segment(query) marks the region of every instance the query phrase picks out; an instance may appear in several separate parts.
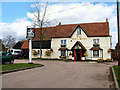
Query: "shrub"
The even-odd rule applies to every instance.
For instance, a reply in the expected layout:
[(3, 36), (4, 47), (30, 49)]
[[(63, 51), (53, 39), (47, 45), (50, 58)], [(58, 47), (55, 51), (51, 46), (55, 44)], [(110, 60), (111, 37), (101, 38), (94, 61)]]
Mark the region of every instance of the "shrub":
[(104, 59), (98, 58), (100, 59), (97, 59), (98, 64), (100, 62), (104, 62)]
[(108, 62), (112, 62), (113, 61), (109, 58), (108, 58), (104, 61)]
[(35, 50), (32, 51), (32, 52), (34, 56), (37, 55), (37, 51)]
[(70, 52), (69, 55), (72, 55), (72, 52)]
[(52, 51), (51, 50), (47, 50), (46, 52), (45, 50), (45, 56), (50, 56)]

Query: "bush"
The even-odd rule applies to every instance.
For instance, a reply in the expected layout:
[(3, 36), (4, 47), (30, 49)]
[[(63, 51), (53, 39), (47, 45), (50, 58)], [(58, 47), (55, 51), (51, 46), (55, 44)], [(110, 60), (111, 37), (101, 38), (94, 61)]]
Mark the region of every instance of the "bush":
[(108, 58), (104, 61), (108, 62), (112, 62), (113, 61), (109, 58)]
[(36, 50), (32, 50), (32, 52), (34, 56), (37, 55), (37, 51)]
[(46, 52), (45, 50), (45, 56), (50, 56), (52, 52), (51, 50), (47, 50)]
[(100, 59), (102, 58), (98, 59), (97, 60), (98, 64), (100, 62), (104, 62), (104, 59)]
[(100, 62), (111, 62), (113, 61), (109, 58), (105, 59), (105, 60), (100, 58), (100, 59), (97, 60), (98, 64)]

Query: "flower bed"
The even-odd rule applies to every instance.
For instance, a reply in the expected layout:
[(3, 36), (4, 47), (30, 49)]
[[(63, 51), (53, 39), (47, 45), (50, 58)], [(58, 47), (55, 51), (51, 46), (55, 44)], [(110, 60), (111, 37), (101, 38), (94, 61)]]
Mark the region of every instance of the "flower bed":
[(112, 62), (112, 60), (108, 58), (106, 59), (105, 60), (100, 58), (100, 59), (97, 60), (98, 63), (105, 62)]

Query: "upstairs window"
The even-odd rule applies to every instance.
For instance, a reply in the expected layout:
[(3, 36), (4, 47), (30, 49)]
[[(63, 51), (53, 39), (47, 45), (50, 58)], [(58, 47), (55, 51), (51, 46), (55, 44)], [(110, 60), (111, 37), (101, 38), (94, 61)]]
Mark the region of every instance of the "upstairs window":
[(66, 40), (61, 40), (61, 46), (62, 44), (66, 45)]
[(93, 44), (97, 44), (95, 43), (99, 44), (99, 39), (93, 39)]
[(81, 28), (77, 29), (77, 35), (80, 35), (81, 33), (81, 29), (79, 29)]

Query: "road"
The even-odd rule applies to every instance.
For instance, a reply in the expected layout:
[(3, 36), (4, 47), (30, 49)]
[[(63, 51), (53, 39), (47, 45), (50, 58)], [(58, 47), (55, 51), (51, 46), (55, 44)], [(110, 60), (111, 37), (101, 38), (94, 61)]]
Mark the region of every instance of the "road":
[[(99, 63), (91, 62), (72, 62), (54, 61), (34, 61), (34, 63), (40, 63), (45, 65), (42, 67), (32, 69), (21, 71), (5, 74), (2, 75), (2, 84), (3, 88), (109, 88), (112, 82), (109, 79), (109, 68), (111, 65), (107, 64), (109, 65)], [(27, 60), (15, 60), (15, 63), (21, 63), (28, 62)]]

